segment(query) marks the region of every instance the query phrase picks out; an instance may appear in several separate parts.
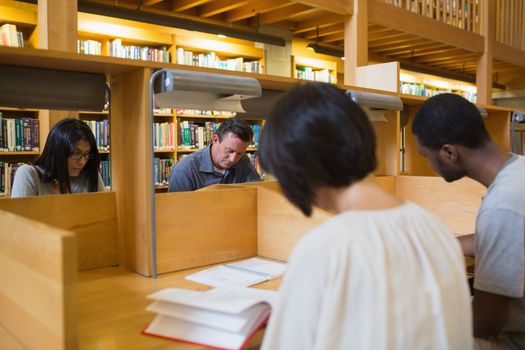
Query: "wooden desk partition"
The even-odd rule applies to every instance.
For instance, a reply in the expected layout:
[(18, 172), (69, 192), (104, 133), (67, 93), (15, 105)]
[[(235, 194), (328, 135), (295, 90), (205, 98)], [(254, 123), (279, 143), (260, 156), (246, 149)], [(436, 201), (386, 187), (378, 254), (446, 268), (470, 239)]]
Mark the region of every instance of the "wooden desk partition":
[(165, 273), (195, 267), (255, 256), (257, 252), (257, 188), (240, 188), (233, 186), (232, 188), (203, 191), (158, 194), (155, 196), (156, 214), (157, 256), (157, 273)]
[(59, 228), (69, 230), (77, 235), (78, 246), (78, 266), (80, 270), (117, 265), (117, 223), (115, 199), (115, 193), (110, 192), (90, 193), (19, 198), (6, 199), (0, 200), (0, 209)]
[(308, 218), (304, 216), (300, 210), (291, 205), (288, 201), (281, 193), (263, 188), (259, 188), (257, 196), (257, 223), (258, 255), (265, 257), (286, 261), (291, 251), (300, 237), (309, 230), (333, 215), (324, 211), (314, 208), (312, 217)]
[(483, 196), (485, 192), (485, 187), (471, 179), (465, 178), (452, 183), (448, 183), (440, 177), (408, 176), (396, 176), (395, 183), (395, 191), (396, 195), (402, 198), (416, 203), (432, 212), (442, 219), (450, 228), (455, 234), (468, 234), (474, 232), (476, 216)]
[(76, 333), (76, 293), (75, 284), (77, 276), (76, 236), (72, 233), (4, 211), (0, 211), (0, 277), (0, 326), (27, 349), (75, 349), (77, 344)]

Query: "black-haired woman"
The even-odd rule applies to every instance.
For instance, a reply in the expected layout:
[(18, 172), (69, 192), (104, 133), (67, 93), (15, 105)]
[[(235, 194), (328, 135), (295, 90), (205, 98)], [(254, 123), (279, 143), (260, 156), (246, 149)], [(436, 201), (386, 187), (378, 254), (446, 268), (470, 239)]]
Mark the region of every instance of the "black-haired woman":
[(68, 118), (62, 120), (55, 124), (48, 135), (44, 149), (40, 157), (31, 165), (22, 165), (16, 172), (10, 197), (24, 197), (46, 195), (104, 191), (104, 185), (99, 172), (100, 157), (93, 133), (86, 123), (77, 119)]

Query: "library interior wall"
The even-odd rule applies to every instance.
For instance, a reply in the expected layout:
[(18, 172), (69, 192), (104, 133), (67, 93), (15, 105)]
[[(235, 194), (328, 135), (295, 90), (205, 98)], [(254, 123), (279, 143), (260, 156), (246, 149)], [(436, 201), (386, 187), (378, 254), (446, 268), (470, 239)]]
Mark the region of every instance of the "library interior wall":
[(264, 44), (266, 61), (265, 66), (265, 74), (281, 76), (290, 77), (291, 71), (292, 36), (292, 31), (282, 28), (267, 25), (265, 26), (261, 26), (259, 30), (261, 33), (283, 37), (285, 39), (286, 45), (283, 47), (272, 45)]

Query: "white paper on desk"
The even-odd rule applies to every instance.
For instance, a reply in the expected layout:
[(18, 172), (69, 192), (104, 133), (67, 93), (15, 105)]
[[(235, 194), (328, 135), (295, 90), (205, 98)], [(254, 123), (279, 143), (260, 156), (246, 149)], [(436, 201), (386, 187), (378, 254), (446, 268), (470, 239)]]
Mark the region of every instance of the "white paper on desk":
[(276, 262), (265, 260), (258, 258), (251, 258), (246, 260), (234, 263), (230, 263), (225, 265), (226, 267), (239, 269), (241, 270), (263, 274), (269, 276), (269, 279), (273, 279), (281, 277), (284, 273), (287, 265), (284, 263)]
[(269, 280), (270, 276), (265, 274), (261, 274), (256, 272), (250, 272), (238, 269), (229, 268), (222, 265), (208, 269), (186, 276), (186, 279), (192, 281), (215, 287), (237, 286), (246, 287), (260, 283)]

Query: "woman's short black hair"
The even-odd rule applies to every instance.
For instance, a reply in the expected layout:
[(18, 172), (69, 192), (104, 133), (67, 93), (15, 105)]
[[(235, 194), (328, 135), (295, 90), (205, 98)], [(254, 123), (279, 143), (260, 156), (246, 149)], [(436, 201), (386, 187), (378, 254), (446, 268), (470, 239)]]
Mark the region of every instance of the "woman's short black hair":
[(376, 168), (375, 141), (374, 131), (364, 111), (338, 88), (327, 83), (306, 83), (293, 88), (277, 101), (265, 123), (260, 142), (260, 159), (262, 167), (277, 178), (286, 197), (307, 216), (311, 215), (316, 189), (323, 187), (337, 188), (347, 186), (364, 178)]
[(245, 121), (235, 117), (226, 119), (222, 122), (219, 128), (216, 133), (218, 136), (220, 142), (222, 142), (224, 136), (225, 136), (229, 133), (233, 134), (243, 141), (246, 142), (251, 142), (253, 135), (253, 131), (249, 124)]
[(78, 141), (82, 139), (88, 142), (91, 148), (90, 153), (94, 156), (87, 161), (81, 173), (87, 175), (89, 187), (88, 188), (89, 192), (94, 192), (98, 191), (100, 157), (95, 138), (91, 130), (87, 124), (79, 119), (68, 118), (59, 121), (53, 126), (48, 135), (42, 154), (33, 164), (43, 169), (43, 174), (40, 173), (41, 177), (44, 182), (57, 182), (61, 193), (71, 193), (70, 180), (68, 166), (68, 158), (75, 150), (75, 146)]
[(444, 93), (432, 97), (425, 101), (416, 114), (412, 126), (412, 132), (417, 136), (418, 140), (423, 146), (436, 150), (441, 148), (445, 144), (454, 144), (473, 149), (482, 147), (491, 140), (489, 135), (486, 129), (479, 111), (476, 106), (464, 98), (458, 95), (450, 93)]

